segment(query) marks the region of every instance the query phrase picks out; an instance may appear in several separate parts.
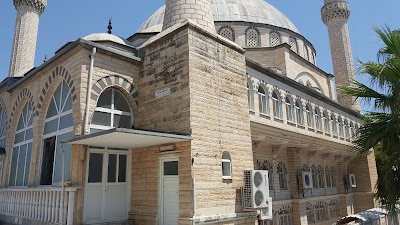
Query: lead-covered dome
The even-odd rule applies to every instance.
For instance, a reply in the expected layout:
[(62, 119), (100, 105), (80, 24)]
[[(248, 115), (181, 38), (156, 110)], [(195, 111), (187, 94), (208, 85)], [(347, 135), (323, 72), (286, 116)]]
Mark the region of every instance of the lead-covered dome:
[[(299, 33), (298, 29), (295, 26), (285, 15), (273, 6), (263, 0), (211, 0), (214, 19), (215, 22), (231, 22), (235, 21), (267, 24), (288, 29), (294, 32)], [(137, 32), (139, 33), (161, 32), (164, 18), (165, 6), (164, 6), (159, 9), (146, 21), (142, 25)]]

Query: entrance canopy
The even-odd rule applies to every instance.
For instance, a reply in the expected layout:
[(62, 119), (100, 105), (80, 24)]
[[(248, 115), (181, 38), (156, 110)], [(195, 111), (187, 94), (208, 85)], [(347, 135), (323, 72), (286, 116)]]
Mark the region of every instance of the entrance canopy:
[(123, 149), (133, 149), (152, 146), (170, 144), (172, 143), (188, 141), (192, 139), (191, 136), (180, 135), (147, 131), (121, 128), (114, 128), (112, 129), (103, 131), (91, 134), (76, 137), (68, 141), (64, 142), (64, 144), (77, 144), (100, 147), (116, 148)]

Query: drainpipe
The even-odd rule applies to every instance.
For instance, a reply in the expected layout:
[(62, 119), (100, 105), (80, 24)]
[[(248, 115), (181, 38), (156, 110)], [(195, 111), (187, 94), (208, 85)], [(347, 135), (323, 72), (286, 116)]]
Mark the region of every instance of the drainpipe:
[(96, 47), (94, 47), (92, 52), (91, 57), (90, 55), (91, 61), (89, 71), (89, 76), (88, 80), (87, 93), (86, 105), (84, 123), (84, 134), (90, 133), (89, 131), (88, 124), (88, 120), (90, 104), (90, 100), (92, 84), (93, 73), (94, 59), (96, 52)]

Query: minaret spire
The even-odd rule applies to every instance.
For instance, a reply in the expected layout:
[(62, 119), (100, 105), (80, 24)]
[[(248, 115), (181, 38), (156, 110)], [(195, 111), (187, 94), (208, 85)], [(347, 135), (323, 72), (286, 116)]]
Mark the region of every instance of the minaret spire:
[[(350, 7), (347, 0), (324, 0), (324, 5), (321, 10), (321, 14), (323, 22), (327, 26), (329, 35), (333, 67), (336, 83), (340, 85), (351, 86), (354, 79), (355, 81), (355, 74), (349, 31), (347, 22), (350, 15)], [(357, 99), (351, 96), (339, 96), (339, 102), (359, 112), (361, 111), (360, 105)]]
[(17, 11), (14, 40), (13, 41), (12, 53), (10, 61), (10, 65), (9, 76), (11, 77), (18, 76), (22, 76), (28, 71), (34, 67), (34, 63), (38, 30), (39, 21), (39, 17), (43, 12), (47, 4), (47, 0), (13, 0), (14, 5)]
[(211, 8), (211, 0), (166, 0), (166, 9), (164, 18), (163, 29), (164, 30), (187, 19), (192, 21), (210, 32), (215, 33), (215, 28), (212, 9)]

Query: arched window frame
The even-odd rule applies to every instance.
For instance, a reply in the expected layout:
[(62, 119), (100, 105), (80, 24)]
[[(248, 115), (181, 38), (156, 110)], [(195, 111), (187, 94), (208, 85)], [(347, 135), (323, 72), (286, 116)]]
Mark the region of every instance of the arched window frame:
[(344, 137), (344, 126), (342, 118), (339, 116), (337, 119), (339, 133), (339, 137)]
[[(5, 142), (7, 130), (7, 121), (6, 108), (2, 105), (0, 105), (0, 147), (6, 148), (5, 147)], [(4, 163), (5, 157), (0, 156), (0, 186), (2, 182), (2, 178), (4, 167)]]
[(312, 108), (310, 104), (307, 104), (306, 107), (307, 123), (309, 128), (313, 129), (314, 127), (313, 113)]
[(311, 170), (313, 181), (313, 187), (314, 189), (319, 188), (318, 183), (319, 185), (318, 178), (318, 173), (317, 166), (313, 165), (311, 166)]
[(302, 125), (304, 124), (303, 111), (303, 106), (300, 100), (299, 99), (295, 101), (295, 109), (296, 117), (296, 121), (298, 125)]
[(268, 95), (266, 93), (265, 89), (261, 86), (258, 87), (259, 103), (259, 112), (263, 114), (268, 114)]
[(332, 129), (332, 134), (335, 136), (339, 135), (338, 134), (337, 123), (337, 119), (336, 119), (334, 114), (332, 112), (330, 119), (331, 119)]
[(282, 109), (281, 98), (279, 94), (278, 94), (276, 90), (275, 89), (272, 93), (273, 109), (273, 111), (274, 117), (282, 119)]
[(230, 152), (223, 152), (221, 161), (222, 171), (222, 175), (223, 179), (231, 179), (232, 177), (232, 162), (231, 157), (229, 153)]
[(339, 204), (337, 200), (332, 200), (329, 205), (329, 218), (332, 219), (336, 217), (339, 217), (340, 215)]
[(336, 179), (336, 171), (335, 166), (331, 166), (330, 171), (331, 181), (332, 187), (336, 187), (337, 184)]
[(70, 178), (70, 167), (71, 145), (63, 145), (64, 157), (64, 171), (61, 166), (61, 152), (60, 145), (61, 141), (65, 141), (71, 139), (73, 136), (73, 124), (72, 101), (71, 91), (68, 85), (64, 80), (57, 87), (51, 98), (49, 105), (46, 111), (46, 117), (44, 122), (43, 135), (43, 143), (41, 161), (40, 185), (58, 185), (61, 180), (62, 174), (64, 172), (64, 179), (67, 180)]
[(258, 47), (260, 44), (260, 33), (258, 29), (254, 27), (248, 27), (245, 32), (246, 42), (246, 46), (249, 47)]
[(13, 187), (17, 186), (24, 187), (28, 186), (31, 160), (32, 155), (33, 133), (33, 122), (34, 114), (32, 104), (31, 102), (27, 102), (24, 107), (20, 114), (17, 125), (13, 147), (11, 164), (9, 180), (9, 186)]
[(252, 88), (249, 83), (248, 81), (247, 83), (247, 89), (248, 105), (248, 109), (251, 110), (253, 109), (252, 98)]
[(235, 33), (233, 28), (229, 26), (223, 26), (219, 28), (218, 33), (220, 35), (223, 37), (228, 39), (229, 40), (234, 42), (235, 40)]
[(326, 134), (330, 134), (331, 133), (330, 126), (330, 119), (327, 112), (326, 111), (323, 113), (324, 129), (324, 130)]
[(285, 101), (287, 113), (287, 120), (291, 122), (294, 122), (294, 107), (293, 102), (289, 96), (286, 96)]
[(274, 178), (273, 167), (272, 162), (268, 160), (261, 161), (257, 160), (257, 169), (260, 170), (267, 170), (269, 175), (268, 177), (269, 185), (269, 190), (273, 190), (274, 189), (273, 176)]
[(320, 188), (324, 188), (325, 186), (325, 174), (324, 167), (320, 165), (317, 167), (318, 175), (318, 187)]
[(349, 129), (349, 124), (347, 120), (344, 120), (344, 127), (345, 135), (345, 139), (350, 139), (350, 129), (349, 131), (350, 127)]
[(269, 35), (270, 43), (270, 47), (274, 47), (280, 45), (281, 43), (281, 36), (279, 32), (275, 30), (272, 30)]
[(325, 172), (326, 182), (326, 186), (329, 187), (327, 188), (332, 187), (331, 176), (331, 171), (329, 166), (325, 166)]
[(304, 56), (304, 57), (307, 61), (311, 61), (310, 60), (309, 54), (308, 47), (305, 43), (303, 46)]
[(314, 206), (310, 204), (307, 204), (306, 207), (306, 211), (308, 224), (314, 224), (315, 222), (315, 217)]
[(315, 117), (316, 129), (317, 131), (321, 131), (322, 128), (321, 123), (321, 115), (318, 109), (316, 107), (315, 112)]
[(291, 225), (292, 223), (290, 211), (287, 209), (280, 209), (277, 214), (278, 216), (278, 224), (281, 225)]
[(287, 170), (286, 166), (283, 162), (281, 162), (278, 164), (277, 171), (279, 179), (279, 182), (280, 190), (288, 190)]
[(322, 202), (319, 202), (315, 207), (316, 221), (317, 223), (323, 221), (325, 221), (329, 219), (327, 205), (326, 207), (326, 203)]
[[(118, 89), (114, 87), (109, 87), (103, 91), (99, 97), (92, 119), (90, 127), (91, 129), (91, 133), (97, 132), (103, 130), (107, 130), (116, 127), (115, 121), (116, 123), (115, 117), (118, 116), (121, 118), (130, 119), (130, 124), (123, 126), (117, 126), (120, 127), (130, 129), (132, 128), (134, 117), (132, 108), (124, 94)], [(99, 106), (101, 99), (108, 91), (111, 91), (111, 95), (105, 97), (109, 97), (112, 99), (104, 99), (107, 100), (111, 100), (110, 108)], [(110, 117), (109, 125), (97, 123), (97, 115), (106, 115)], [(126, 110), (115, 109), (117, 104), (115, 101), (118, 96), (120, 101), (121, 100), (125, 102), (124, 107), (126, 104), (129, 108), (129, 112)], [(104, 122), (108, 123), (108, 120)]]
[(298, 47), (296, 38), (292, 37), (291, 38), (290, 36), (289, 41), (290, 48), (293, 52), (298, 53)]

